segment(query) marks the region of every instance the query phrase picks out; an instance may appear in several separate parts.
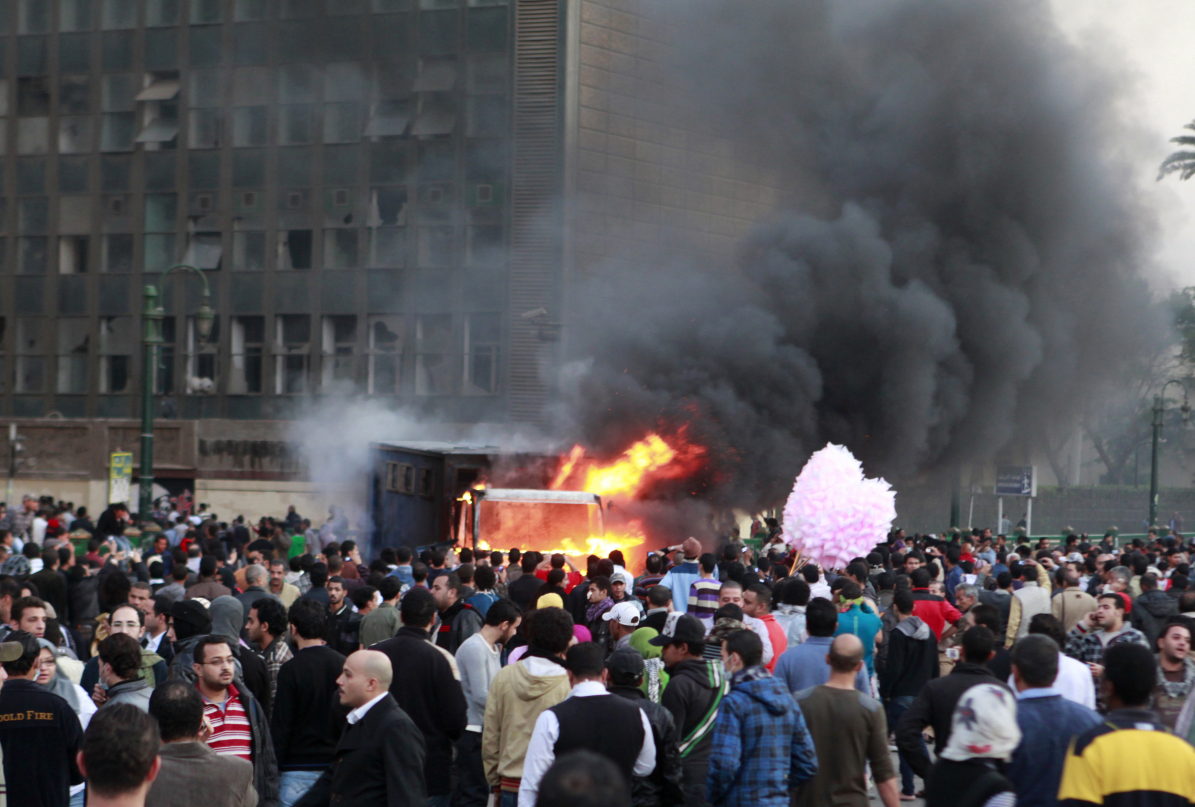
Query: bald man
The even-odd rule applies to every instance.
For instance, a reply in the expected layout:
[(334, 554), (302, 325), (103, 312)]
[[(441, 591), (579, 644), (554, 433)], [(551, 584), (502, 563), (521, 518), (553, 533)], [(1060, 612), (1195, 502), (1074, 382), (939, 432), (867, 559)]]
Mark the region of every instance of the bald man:
[(900, 790), (887, 745), (887, 722), (880, 702), (854, 688), (856, 677), (864, 662), (864, 646), (855, 634), (842, 634), (833, 640), (826, 658), (830, 668), (830, 678), (825, 684), (794, 693), (814, 742), (818, 760), (834, 762), (820, 765), (816, 775), (798, 789), (793, 803), (794, 807), (813, 807), (826, 804), (867, 804), (866, 762), (870, 762), (879, 794), (885, 807), (899, 807)]
[(327, 807), (331, 804), (351, 804), (355, 807), (390, 807), (397, 804), (424, 805), (427, 801), (424, 774), (425, 747), (422, 736), (409, 716), (398, 705), (388, 691), (394, 675), (389, 657), (377, 651), (361, 650), (349, 656), (337, 681), (340, 704), (351, 709), (347, 718), (348, 725), (337, 747), (332, 764), (306, 794), (296, 803), (296, 807)]

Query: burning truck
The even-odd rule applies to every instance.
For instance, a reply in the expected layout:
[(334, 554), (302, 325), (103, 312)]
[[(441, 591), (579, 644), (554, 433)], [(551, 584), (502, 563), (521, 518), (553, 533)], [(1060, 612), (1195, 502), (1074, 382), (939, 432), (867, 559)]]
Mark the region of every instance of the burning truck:
[(630, 562), (643, 557), (647, 547), (663, 546), (673, 536), (653, 536), (636, 509), (661, 485), (693, 478), (704, 465), (704, 449), (686, 440), (683, 430), (671, 435), (649, 434), (610, 459), (595, 458), (580, 444), (563, 456), (545, 451), (518, 452), (491, 445), (432, 442), (372, 443), (373, 473), (369, 505), (378, 531), (374, 546), (406, 546), (416, 549), (453, 544), (485, 551), (518, 548), (561, 553), (575, 560), (593, 554), (602, 557), (619, 548)]

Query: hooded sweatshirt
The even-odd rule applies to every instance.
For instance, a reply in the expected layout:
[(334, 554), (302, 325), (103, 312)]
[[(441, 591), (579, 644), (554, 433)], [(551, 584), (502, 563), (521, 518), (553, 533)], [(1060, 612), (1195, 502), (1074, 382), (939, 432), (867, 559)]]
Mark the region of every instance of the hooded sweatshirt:
[(1152, 649), (1157, 647), (1157, 639), (1160, 635), (1168, 617), (1179, 614), (1178, 602), (1159, 589), (1153, 589), (1145, 592), (1135, 600), (1128, 621), (1145, 635), (1148, 645)]
[(500, 786), (505, 792), (517, 792), (522, 775), (525, 756), (537, 719), (542, 712), (566, 699), (570, 691), (568, 676), (563, 666), (545, 658), (529, 657), (502, 668), (491, 682), (485, 709), (482, 745), (482, 759), (487, 780), (491, 786)]
[(918, 695), (925, 683), (939, 674), (939, 663), (937, 645), (933, 633), (925, 622), (915, 616), (910, 616), (897, 624), (888, 636), (890, 644), (887, 659), (878, 679), (882, 698)]

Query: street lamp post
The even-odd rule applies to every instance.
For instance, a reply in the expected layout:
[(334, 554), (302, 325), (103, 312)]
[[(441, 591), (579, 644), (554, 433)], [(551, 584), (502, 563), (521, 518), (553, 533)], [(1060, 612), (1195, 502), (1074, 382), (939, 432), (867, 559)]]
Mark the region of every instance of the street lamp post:
[[(149, 519), (152, 508), (153, 464), (153, 409), (154, 383), (157, 366), (157, 351), (162, 342), (161, 328), (164, 312), (160, 302), (158, 289), (151, 285), (145, 285), (143, 292), (143, 355), (142, 392), (143, 402), (141, 438), (141, 468), (139, 478), (139, 518), (143, 522)], [(203, 292), (202, 303), (195, 315), (197, 335), (202, 343), (210, 334), (215, 314), (210, 304), (210, 288), (205, 273), (196, 267), (184, 264), (177, 264), (165, 270), (162, 275), (161, 283), (164, 297), (166, 283), (170, 275), (177, 271), (190, 271), (198, 275), (202, 282)]]
[(1173, 379), (1166, 382), (1158, 395), (1154, 397), (1152, 427), (1152, 447), (1148, 527), (1157, 527), (1158, 492), (1159, 440), (1163, 422), (1165, 389), (1171, 384), (1178, 384), (1183, 391), (1183, 403), (1180, 408), (1184, 428), (1189, 427), (1191, 423), (1190, 416), (1191, 408), (1185, 383)]

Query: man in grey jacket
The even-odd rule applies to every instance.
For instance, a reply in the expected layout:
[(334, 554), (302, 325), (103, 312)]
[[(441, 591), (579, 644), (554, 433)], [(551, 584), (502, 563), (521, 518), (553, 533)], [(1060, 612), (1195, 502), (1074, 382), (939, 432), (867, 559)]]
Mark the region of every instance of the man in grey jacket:
[(116, 703), (128, 703), (148, 713), (151, 690), (141, 672), (142, 653), (139, 643), (131, 636), (117, 632), (99, 643), (99, 682), (106, 690), (107, 698), (100, 708), (106, 708)]
[(506, 598), (499, 598), (488, 608), (483, 627), (461, 644), (455, 655), (467, 708), (467, 729), (456, 743), (456, 757), (454, 761), (459, 790), (455, 804), (459, 807), (485, 807), (491, 790), (485, 776), (481, 752), (483, 722), (490, 684), (501, 668), (500, 657), (501, 645), (514, 636), (521, 622), (521, 611), (514, 602)]
[(149, 791), (146, 801), (147, 807), (253, 807), (258, 804), (258, 796), (253, 784), (254, 776), (253, 765), (237, 756), (215, 754), (206, 744), (208, 729), (203, 724), (204, 705), (198, 690), (182, 681), (171, 681), (156, 687), (150, 700), (150, 712), (158, 721), (162, 743), (160, 750), (161, 768)]

